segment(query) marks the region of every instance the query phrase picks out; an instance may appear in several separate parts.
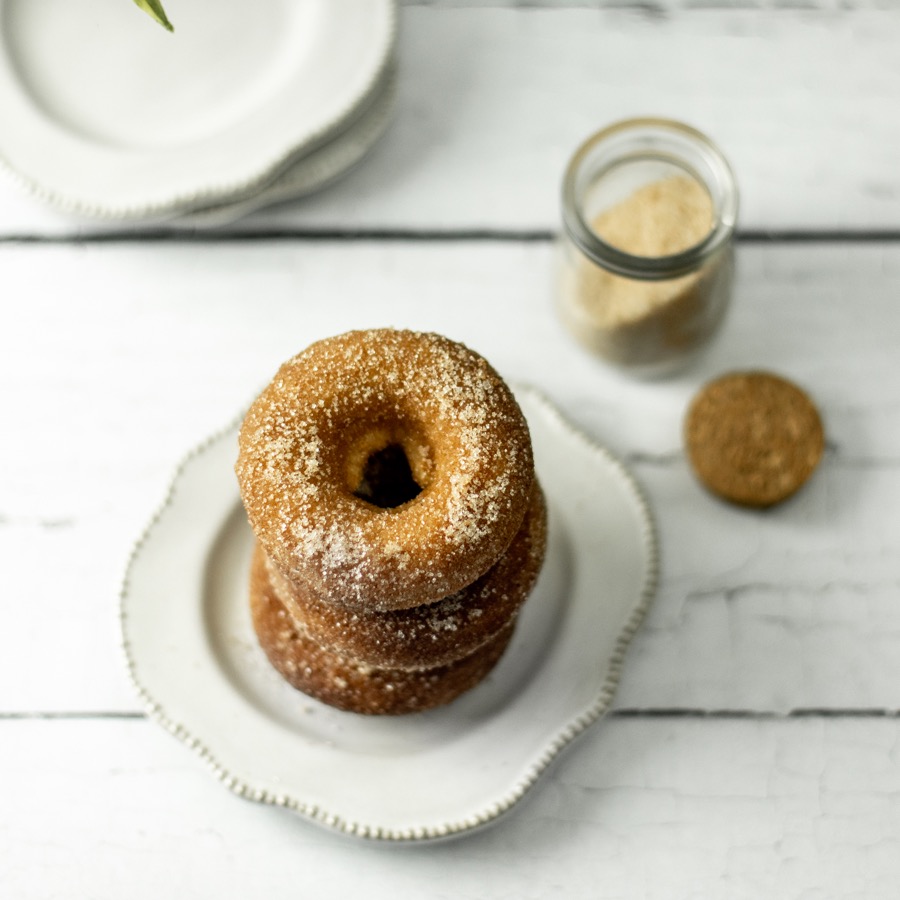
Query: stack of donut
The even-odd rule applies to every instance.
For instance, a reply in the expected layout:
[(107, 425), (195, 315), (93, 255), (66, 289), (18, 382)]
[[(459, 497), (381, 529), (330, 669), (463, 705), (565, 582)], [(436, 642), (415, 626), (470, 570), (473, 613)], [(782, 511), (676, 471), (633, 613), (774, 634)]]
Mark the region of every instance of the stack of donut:
[(398, 714), (425, 710), (447, 703), (482, 680), (500, 658), (511, 637), (518, 611), (533, 587), (543, 561), (546, 539), (546, 508), (535, 476), (528, 426), (509, 388), (482, 357), (460, 344), (435, 334), (384, 329), (351, 332), (316, 343), (284, 364), (248, 412), (241, 429), (236, 470), (244, 504), (257, 539), (250, 575), (250, 607), (258, 640), (273, 666), (296, 688), (332, 706), (364, 714)]

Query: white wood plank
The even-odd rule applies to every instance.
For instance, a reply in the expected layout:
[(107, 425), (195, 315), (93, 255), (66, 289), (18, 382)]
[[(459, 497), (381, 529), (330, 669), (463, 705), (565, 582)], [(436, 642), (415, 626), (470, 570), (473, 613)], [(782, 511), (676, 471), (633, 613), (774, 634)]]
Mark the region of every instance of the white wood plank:
[[(0, 711), (136, 709), (116, 643), (116, 593), (128, 548), (161, 499), (171, 471), (184, 452), (233, 418), (282, 361), (314, 339), (355, 327), (389, 324), (438, 330), (481, 350), (506, 376), (538, 385), (594, 437), (631, 461), (655, 508), (662, 536), (663, 568), (660, 596), (633, 648), (618, 701), (623, 706), (787, 710), (817, 706), (900, 708), (900, 563), (895, 546), (900, 526), (900, 385), (893, 334), (900, 334), (900, 245), (741, 245), (735, 303), (722, 335), (697, 367), (667, 382), (637, 384), (615, 374), (579, 351), (557, 323), (552, 304), (553, 248), (543, 243), (464, 242), (313, 242), (2, 246), (0, 264), (12, 305), (0, 336), (0, 379), (4, 416), (0, 456), (0, 560), (8, 601), (0, 605)], [(711, 499), (694, 483), (680, 454), (680, 422), (686, 403), (704, 380), (730, 367), (772, 368), (805, 385), (823, 410), (831, 450), (812, 482), (795, 500), (764, 515), (733, 509)]]
[[(425, 5), (401, 9), (399, 106), (395, 123), (370, 158), (344, 181), (306, 201), (253, 217), (240, 227), (325, 229), (556, 229), (558, 186), (566, 159), (585, 135), (624, 116), (653, 114), (681, 118), (712, 134), (732, 160), (743, 191), (742, 227), (750, 229), (899, 229), (900, 174), (895, 163), (900, 142), (900, 70), (896, 49), (900, 41), (900, 19), (893, 4), (814, 4), (799, 9), (776, 3), (759, 9), (707, 8), (705, 4), (663, 3), (602, 9)], [(39, 206), (7, 179), (0, 179), (0, 234), (63, 234), (92, 229)]]
[(389, 848), (334, 836), (276, 809), (257, 806), (234, 797), (210, 777), (196, 758), (148, 721), (0, 721), (0, 757), (4, 801), (0, 808), (0, 890), (20, 900), (62, 896), (109, 898), (291, 897), (344, 898), (362, 893), (372, 900), (465, 897), (493, 898), (602, 897), (656, 900), (843, 897), (894, 898), (900, 871), (900, 767), (897, 756), (900, 725), (896, 720), (642, 721), (608, 719), (563, 757), (522, 806), (486, 832), (445, 845)]

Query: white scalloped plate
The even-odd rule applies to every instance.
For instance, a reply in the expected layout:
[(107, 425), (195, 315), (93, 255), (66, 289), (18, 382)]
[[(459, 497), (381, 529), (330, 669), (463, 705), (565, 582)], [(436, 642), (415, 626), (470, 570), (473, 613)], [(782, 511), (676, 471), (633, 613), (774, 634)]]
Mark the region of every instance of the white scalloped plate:
[(168, 220), (168, 225), (173, 227), (202, 228), (219, 227), (230, 223), (254, 211), (274, 204), (302, 198), (323, 188), (352, 169), (365, 157), (387, 128), (396, 100), (397, 89), (395, 73), (390, 69), (385, 77), (383, 89), (374, 97), (363, 114), (359, 116), (343, 131), (333, 139), (303, 155), (261, 189), (212, 204), (195, 208), (184, 214)]
[(370, 718), (331, 709), (291, 689), (271, 668), (256, 643), (247, 611), (246, 584), (252, 537), (239, 501), (234, 474), (236, 426), (216, 436), (190, 455), (177, 472), (167, 500), (136, 547), (129, 562), (121, 602), (123, 638), (129, 670), (150, 714), (200, 755), (225, 785), (245, 798), (289, 808), (319, 824), (364, 838), (400, 841), (429, 840), (460, 834), (490, 823), (520, 800), (565, 745), (602, 716), (611, 703), (629, 640), (638, 627), (655, 588), (657, 567), (655, 531), (646, 501), (628, 471), (606, 451), (569, 425), (546, 400), (529, 388), (516, 389), (531, 428), (538, 473), (550, 503), (550, 535), (547, 560), (534, 594), (527, 601), (508, 651), (492, 674), (471, 692), (443, 709), (406, 717)]
[(267, 183), (302, 153), (310, 151), (342, 129), (378, 91), (394, 47), (396, 11), (393, 0), (258, 0), (250, 5), (232, 0), (193, 0), (172, 11), (177, 31), (170, 35), (124, 0), (0, 0), (0, 160), (37, 195), (71, 212), (111, 218), (153, 218), (252, 191)]

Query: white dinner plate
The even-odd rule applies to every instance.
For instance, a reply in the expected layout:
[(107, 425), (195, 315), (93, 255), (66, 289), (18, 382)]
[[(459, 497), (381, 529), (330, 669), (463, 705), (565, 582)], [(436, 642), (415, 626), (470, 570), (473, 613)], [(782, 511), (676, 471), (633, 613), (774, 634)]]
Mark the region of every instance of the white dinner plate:
[(170, 35), (125, 0), (0, 0), (0, 160), (35, 193), (63, 208), (86, 215), (116, 218), (157, 218), (261, 188), (301, 153), (327, 140), (379, 89), (381, 77), (391, 58), (395, 37), (396, 12), (393, 0), (258, 0), (250, 5), (233, 0), (191, 0), (170, 11), (177, 31)]
[(532, 431), (537, 471), (549, 501), (548, 557), (533, 595), (527, 600), (506, 655), (483, 683), (447, 707), (403, 717), (368, 717), (334, 710), (290, 688), (271, 667), (256, 642), (248, 611), (246, 582), (253, 539), (239, 500), (233, 468), (236, 454), (236, 424), (202, 445), (180, 466), (165, 502), (136, 546), (128, 565), (121, 601), (123, 641), (130, 673), (150, 715), (198, 753), (226, 786), (245, 798), (288, 808), (321, 825), (364, 838), (400, 841), (439, 839), (490, 824), (522, 798), (564, 746), (602, 716), (611, 703), (628, 643), (641, 621), (656, 585), (657, 555), (655, 531), (647, 503), (632, 476), (612, 455), (569, 425), (551, 405), (533, 390), (521, 387), (516, 392)]
[(386, 75), (384, 86), (360, 115), (353, 119), (344, 130), (326, 143), (302, 155), (261, 189), (206, 206), (202, 206), (167, 221), (169, 227), (210, 228), (226, 225), (254, 211), (274, 204), (302, 198), (327, 186), (360, 163), (387, 129), (396, 100), (397, 87), (395, 74), (391, 68)]

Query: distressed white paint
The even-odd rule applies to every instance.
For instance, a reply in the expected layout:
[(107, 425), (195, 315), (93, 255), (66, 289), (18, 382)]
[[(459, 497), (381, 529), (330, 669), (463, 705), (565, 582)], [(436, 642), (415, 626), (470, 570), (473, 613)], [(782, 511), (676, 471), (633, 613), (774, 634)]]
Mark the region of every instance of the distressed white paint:
[[(808, 8), (727, 9), (666, 2), (651, 7), (557, 8), (437, 4), (401, 9), (399, 106), (396, 121), (368, 160), (345, 180), (312, 198), (251, 218), (242, 228), (547, 229), (556, 227), (558, 186), (567, 157), (588, 133), (619, 118), (651, 114), (681, 118), (712, 134), (732, 160), (743, 192), (742, 227), (752, 229), (900, 229), (900, 176), (896, 162), (900, 141), (900, 17), (892, 4), (810, 4)], [(85, 226), (45, 209), (0, 177), (0, 234), (71, 233)]]
[(273, 899), (313, 896), (326, 900), (362, 895), (373, 900), (474, 897), (530, 899), (595, 897), (654, 900), (865, 897), (869, 900), (894, 899), (900, 838), (900, 768), (897, 720), (641, 721), (609, 719), (579, 742), (534, 790), (524, 804), (487, 831), (443, 845), (389, 848), (331, 835), (278, 809), (257, 806), (227, 793), (178, 743), (146, 721), (21, 721), (0, 723), (4, 786), (1, 887), (18, 900), (52, 896), (106, 898), (191, 898), (264, 896)]
[[(186, 450), (232, 419), (285, 358), (316, 338), (353, 327), (386, 324), (439, 330), (481, 349), (508, 377), (531, 382), (558, 402), (583, 428), (630, 461), (653, 501), (662, 534), (663, 576), (659, 597), (634, 645), (618, 700), (619, 706), (773, 710), (819, 707), (900, 708), (900, 558), (895, 551), (900, 522), (900, 381), (892, 333), (900, 335), (900, 248), (895, 245), (740, 245), (735, 302), (723, 333), (697, 367), (668, 382), (636, 383), (618, 376), (579, 351), (557, 323), (552, 304), (553, 247), (544, 243), (442, 242), (252, 242), (0, 247), (0, 269), (18, 300), (0, 337), (0, 372), (8, 437), (0, 445), (0, 559), (11, 601), (0, 605), (0, 710), (132, 710), (137, 706), (124, 678), (115, 640), (116, 591), (128, 548), (161, 498), (171, 471)], [(812, 482), (792, 501), (765, 514), (738, 510), (713, 500), (696, 485), (680, 453), (680, 423), (687, 400), (704, 380), (731, 367), (765, 367), (792, 377), (809, 390), (823, 411), (830, 450)]]
[[(722, 335), (695, 368), (666, 382), (645, 385), (621, 378), (579, 352), (557, 323), (552, 304), (553, 250), (547, 242), (265, 241), (245, 243), (0, 244), (0, 752), (0, 895), (19, 898), (75, 897), (455, 897), (766, 898), (895, 897), (900, 876), (900, 555), (900, 381), (895, 347), (900, 337), (900, 243), (741, 244), (736, 300)], [(392, 848), (354, 843), (229, 795), (186, 749), (148, 721), (106, 717), (138, 709), (117, 649), (116, 593), (128, 548), (161, 498), (172, 469), (186, 450), (234, 416), (282, 359), (318, 336), (377, 323), (437, 329), (479, 348), (508, 376), (538, 385), (587, 431), (627, 459), (647, 490), (659, 520), (663, 554), (660, 593), (628, 656), (614, 716), (579, 740), (521, 807), (495, 828), (447, 846)], [(402, 9), (400, 106), (395, 124), (365, 164), (327, 192), (240, 223), (249, 230), (555, 230), (557, 185), (566, 157), (586, 131), (618, 117), (649, 111), (686, 118), (715, 136), (733, 160), (743, 189), (744, 229), (878, 230), (899, 228), (900, 23), (895, 2), (825, 3), (794, 10), (776, 0), (751, 10), (666, 1), (645, 12), (583, 2), (491, 8), (446, 0)], [(702, 381), (730, 367), (773, 368), (807, 387), (824, 413), (830, 447), (819, 473), (795, 500), (763, 515), (734, 509), (709, 498), (693, 481), (679, 449), (684, 406)], [(46, 210), (0, 177), (0, 235), (75, 235), (96, 229)], [(675, 710), (672, 717), (632, 716), (635, 709)]]

